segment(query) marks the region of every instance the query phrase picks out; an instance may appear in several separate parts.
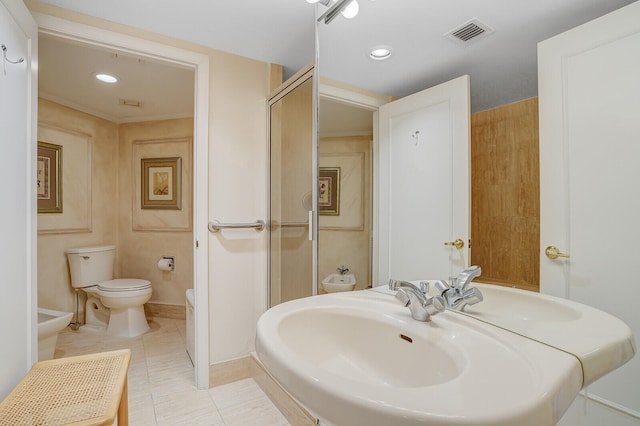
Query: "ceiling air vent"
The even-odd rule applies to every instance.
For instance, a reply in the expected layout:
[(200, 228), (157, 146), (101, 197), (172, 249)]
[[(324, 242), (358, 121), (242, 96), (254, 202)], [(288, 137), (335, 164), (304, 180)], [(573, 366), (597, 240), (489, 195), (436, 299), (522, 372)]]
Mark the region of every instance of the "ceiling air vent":
[(140, 108), (144, 108), (144, 102), (142, 102), (137, 100), (120, 98), (119, 100), (119, 104), (125, 106)]
[(452, 41), (461, 46), (466, 46), (472, 43), (485, 38), (492, 34), (495, 31), (489, 26), (475, 18), (455, 28), (444, 34), (444, 37)]

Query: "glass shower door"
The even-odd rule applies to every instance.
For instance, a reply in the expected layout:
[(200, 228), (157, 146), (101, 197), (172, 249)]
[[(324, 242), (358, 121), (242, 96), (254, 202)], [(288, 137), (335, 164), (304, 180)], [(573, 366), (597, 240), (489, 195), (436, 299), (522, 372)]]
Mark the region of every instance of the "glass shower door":
[(293, 79), (290, 84), (274, 95), (269, 102), (270, 144), (269, 163), (270, 174), (269, 183), (270, 196), (269, 217), (269, 307), (287, 301), (316, 294), (316, 261), (317, 241), (314, 237), (313, 223), (317, 223), (315, 216), (315, 202), (316, 192), (313, 183), (317, 177), (317, 149), (314, 134), (314, 97), (313, 68)]

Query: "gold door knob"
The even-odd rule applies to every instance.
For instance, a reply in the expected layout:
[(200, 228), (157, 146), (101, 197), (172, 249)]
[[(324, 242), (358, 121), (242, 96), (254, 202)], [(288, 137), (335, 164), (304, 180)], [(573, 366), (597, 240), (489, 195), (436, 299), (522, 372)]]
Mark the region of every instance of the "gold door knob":
[(570, 258), (570, 255), (565, 253), (561, 253), (559, 249), (557, 247), (553, 246), (549, 246), (545, 249), (545, 253), (547, 257), (551, 259), (555, 259), (559, 257), (564, 258)]
[(457, 249), (462, 249), (464, 246), (465, 245), (463, 240), (459, 238), (454, 241), (450, 242), (445, 242), (444, 245), (447, 246), (452, 246), (456, 248)]

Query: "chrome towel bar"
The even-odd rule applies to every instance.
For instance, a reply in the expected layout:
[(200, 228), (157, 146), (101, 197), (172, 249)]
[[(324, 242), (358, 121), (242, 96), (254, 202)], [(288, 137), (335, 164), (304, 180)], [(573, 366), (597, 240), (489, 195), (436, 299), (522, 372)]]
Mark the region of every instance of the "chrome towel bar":
[(252, 228), (257, 230), (255, 231), (260, 231), (264, 230), (265, 226), (265, 222), (261, 220), (257, 220), (256, 222), (252, 223), (221, 223), (216, 220), (208, 223), (208, 228), (210, 232), (214, 233), (219, 231), (223, 229), (239, 229)]

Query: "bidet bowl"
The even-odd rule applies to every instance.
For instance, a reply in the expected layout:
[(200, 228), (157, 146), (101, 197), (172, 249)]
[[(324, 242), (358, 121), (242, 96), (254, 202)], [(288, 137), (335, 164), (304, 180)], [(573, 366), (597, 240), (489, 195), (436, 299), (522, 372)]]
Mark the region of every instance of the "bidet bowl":
[(38, 335), (38, 361), (51, 359), (53, 358), (59, 332), (69, 325), (73, 316), (73, 312), (65, 312), (41, 308), (38, 308), (37, 315), (38, 325), (37, 323)]
[(355, 276), (352, 274), (343, 274), (333, 273), (325, 277), (322, 281), (322, 285), (323, 289), (329, 293), (348, 291), (351, 291), (355, 288), (356, 282)]
[(578, 393), (581, 383), (580, 365), (575, 357), (531, 340), (452, 312), (439, 313), (428, 323), (413, 320), (408, 309), (389, 296), (366, 290), (305, 298), (277, 305), (261, 316), (257, 326), (256, 349), (259, 359), (276, 380), (324, 424), (411, 425), (431, 424), (446, 425), (551, 425), (557, 422)]

